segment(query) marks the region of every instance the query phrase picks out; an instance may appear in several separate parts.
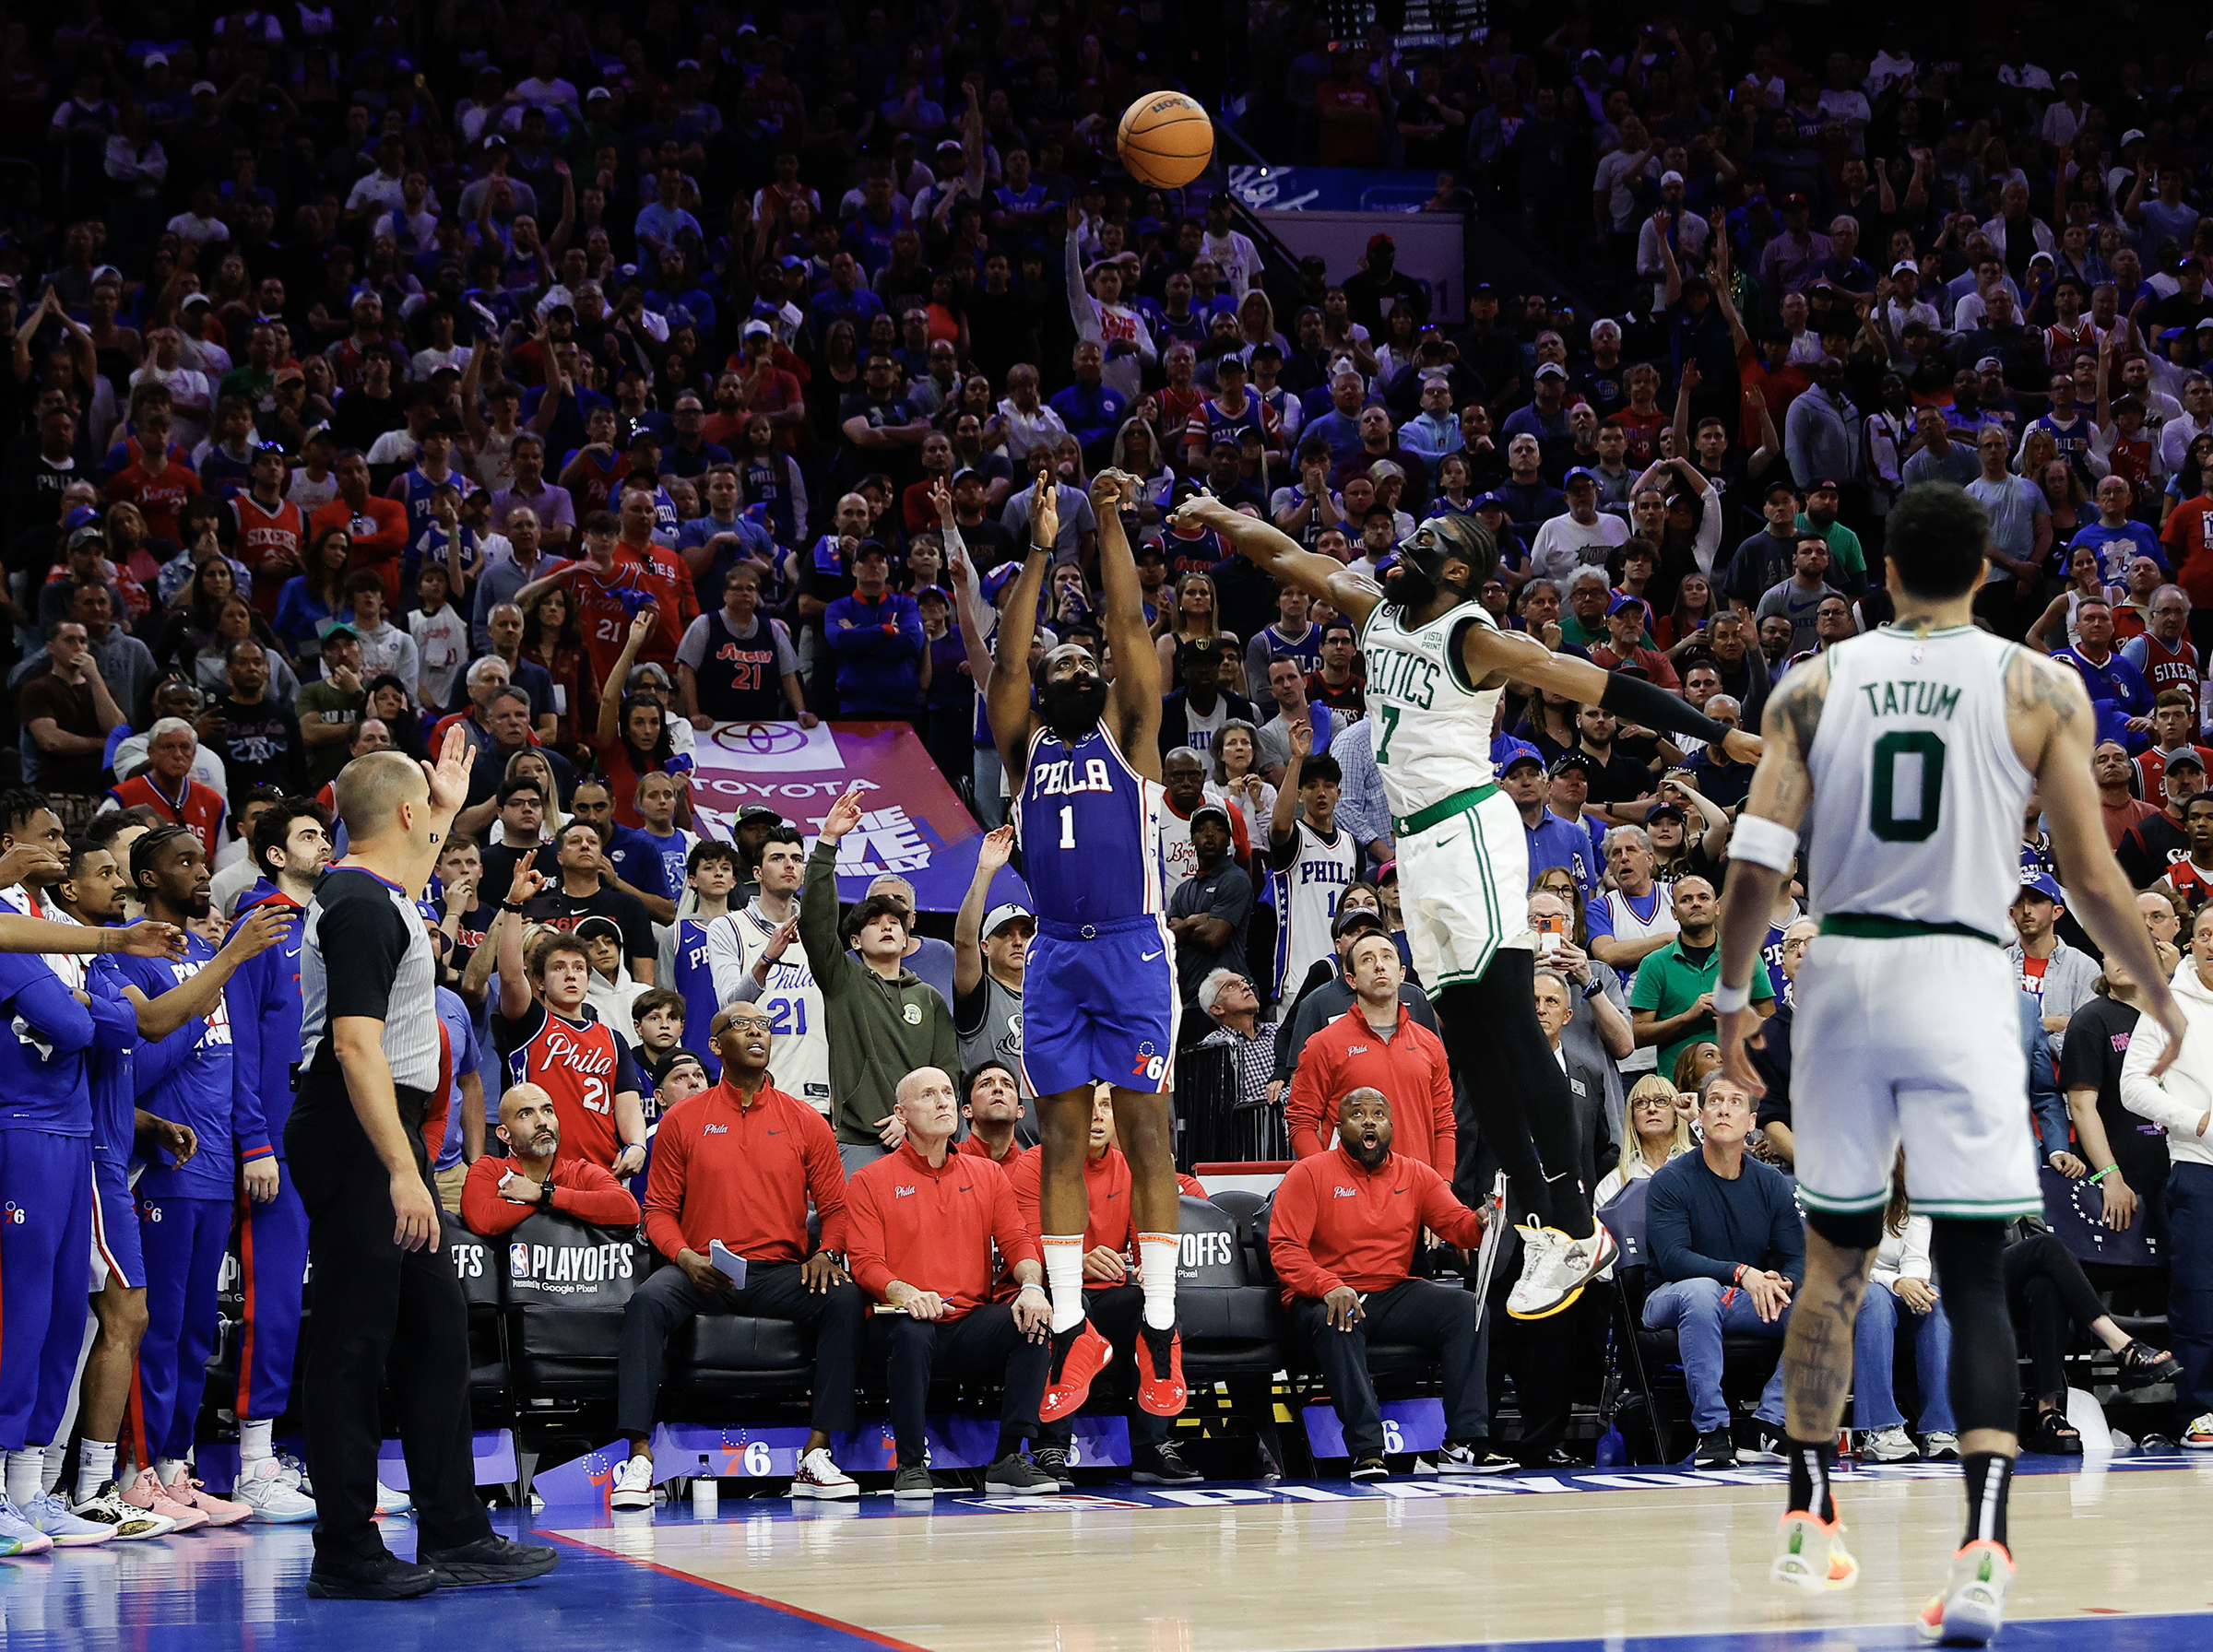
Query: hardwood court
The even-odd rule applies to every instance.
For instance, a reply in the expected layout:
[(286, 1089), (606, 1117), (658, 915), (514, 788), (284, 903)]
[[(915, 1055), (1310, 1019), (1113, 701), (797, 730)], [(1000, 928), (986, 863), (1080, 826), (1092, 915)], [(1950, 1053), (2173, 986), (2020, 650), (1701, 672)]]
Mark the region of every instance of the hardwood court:
[[(994, 1513), (948, 1498), (932, 1513), (872, 1518), (882, 1500), (793, 1517), (743, 1517), (739, 1504), (714, 1525), (664, 1513), (655, 1524), (568, 1531), (573, 1540), (932, 1652), (1279, 1652), (1657, 1636), (1728, 1637), (1864, 1628), (1850, 1644), (1910, 1645), (1910, 1622), (1937, 1586), (1962, 1520), (1958, 1477), (1855, 1479), (1840, 1495), (1864, 1579), (1856, 1591), (1811, 1602), (1775, 1593), (1764, 1580), (1781, 1489), (1682, 1473), (1650, 1490), (1520, 1494), (1479, 1485), (1472, 1494), (1436, 1494), (1436, 1482), (1395, 1481), (1383, 1495), (1311, 1502), (1329, 1486), (1203, 1493), (1219, 1501), (1201, 1506), (1118, 1506), (1116, 1487), (1066, 1508), (1038, 1501)], [(2213, 1464), (2171, 1459), (2163, 1467), (2025, 1475), (2013, 1487), (2012, 1536), (2023, 1566), (2007, 1617), (2021, 1640), (2057, 1645), (2030, 1623), (2041, 1619), (2069, 1645), (2109, 1646), (2113, 1615), (2209, 1614), (2161, 1626), (2161, 1646), (2213, 1645)]]

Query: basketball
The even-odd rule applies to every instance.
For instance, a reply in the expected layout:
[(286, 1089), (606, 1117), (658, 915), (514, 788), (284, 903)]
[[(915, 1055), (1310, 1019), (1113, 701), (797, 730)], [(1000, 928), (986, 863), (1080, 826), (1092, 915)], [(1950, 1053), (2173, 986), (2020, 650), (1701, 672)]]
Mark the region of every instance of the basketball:
[(1179, 92), (1161, 91), (1140, 99), (1127, 109), (1118, 126), (1118, 146), (1125, 168), (1140, 183), (1161, 188), (1181, 187), (1199, 176), (1209, 164), (1213, 146), (1213, 124), (1199, 101)]

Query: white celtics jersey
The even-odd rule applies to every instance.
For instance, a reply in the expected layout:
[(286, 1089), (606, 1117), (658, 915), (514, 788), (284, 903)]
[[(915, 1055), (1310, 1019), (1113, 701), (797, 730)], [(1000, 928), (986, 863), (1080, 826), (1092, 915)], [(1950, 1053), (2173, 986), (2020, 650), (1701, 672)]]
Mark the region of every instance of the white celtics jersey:
[(2009, 739), (2004, 678), (2015, 643), (1962, 625), (1921, 635), (1888, 626), (1826, 651), (1831, 680), (1807, 761), (1815, 790), (1808, 882), (1813, 915), (1859, 914), (1935, 926), (1960, 926), (1999, 940), (2010, 935), (2006, 912), (2018, 889), (2018, 849), (2025, 803), (2034, 785)]
[[(795, 937), (778, 960), (766, 966), (766, 981), (754, 1000), (771, 1015), (771, 1074), (777, 1088), (827, 1115), (831, 1103), (828, 1048), (822, 994), (813, 976), (802, 943)], [(737, 998), (776, 929), (752, 903), (742, 910), (714, 920), (708, 925), (708, 958), (717, 1004), (726, 1007)]]
[(1476, 690), (1468, 683), (1458, 643), (1464, 624), (1497, 630), (1495, 620), (1475, 601), (1458, 605), (1424, 626), (1408, 629), (1396, 604), (1380, 603), (1372, 610), (1360, 637), (1367, 675), (1365, 693), (1368, 715), (1376, 720), (1375, 758), (1394, 816), (1406, 817), (1462, 792), (1489, 784), (1495, 778), (1489, 757), (1499, 689)]

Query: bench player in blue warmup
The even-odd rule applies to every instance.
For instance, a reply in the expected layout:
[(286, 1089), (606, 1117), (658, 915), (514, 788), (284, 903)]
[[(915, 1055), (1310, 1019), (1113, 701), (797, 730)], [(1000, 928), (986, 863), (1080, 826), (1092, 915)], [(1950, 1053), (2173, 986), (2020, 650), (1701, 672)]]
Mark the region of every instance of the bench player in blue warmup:
[(1111, 686), (1087, 647), (1065, 643), (1030, 665), (1039, 597), (1054, 552), (1059, 502), (1051, 487), (1033, 490), (1027, 558), (1004, 610), (987, 691), (988, 718), (1006, 773), (1021, 777), (1015, 820), (1037, 926), (1025, 969), (1023, 1068), (1037, 1099), (1043, 1157), (1039, 1219), (1052, 1312), (1053, 1358), (1039, 1417), (1047, 1422), (1078, 1410), (1113, 1351), (1086, 1317), (1083, 1268), (1088, 1208), (1084, 1176), (1095, 1080), (1110, 1084), (1119, 1144), (1129, 1160), (1143, 1309), (1136, 1355), (1140, 1407), (1155, 1415), (1178, 1415), (1187, 1398), (1174, 1319), (1178, 1210), (1169, 1095), (1180, 1000), (1166, 917), (1158, 828), (1164, 803), (1157, 738), (1162, 707), (1160, 669), (1119, 509), (1133, 500), (1138, 479), (1107, 469), (1092, 482), (1107, 643), (1117, 668)]

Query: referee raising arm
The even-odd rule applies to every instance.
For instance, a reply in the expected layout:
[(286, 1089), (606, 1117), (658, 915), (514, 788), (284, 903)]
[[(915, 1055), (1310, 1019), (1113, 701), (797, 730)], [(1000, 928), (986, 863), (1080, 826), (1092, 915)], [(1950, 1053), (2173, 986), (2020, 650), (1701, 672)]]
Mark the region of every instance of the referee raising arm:
[[(554, 1550), (515, 1543), (493, 1533), (473, 1484), (465, 1301), (451, 1266), (436, 1253), (440, 1227), (422, 1132), (439, 1072), (434, 955), (414, 905), (467, 792), (473, 751), (465, 729), (450, 730), (434, 768), (390, 750), (361, 755), (339, 773), (335, 796), (351, 846), (318, 883), (303, 927), (302, 1061), (285, 1143), (308, 1220), (313, 1280), (306, 1444), (319, 1512), (308, 1594), (316, 1598), (401, 1599), (444, 1587), (517, 1582), (551, 1570)], [(416, 1564), (391, 1555), (374, 1526), (379, 1383), (390, 1378), (420, 1533)]]

